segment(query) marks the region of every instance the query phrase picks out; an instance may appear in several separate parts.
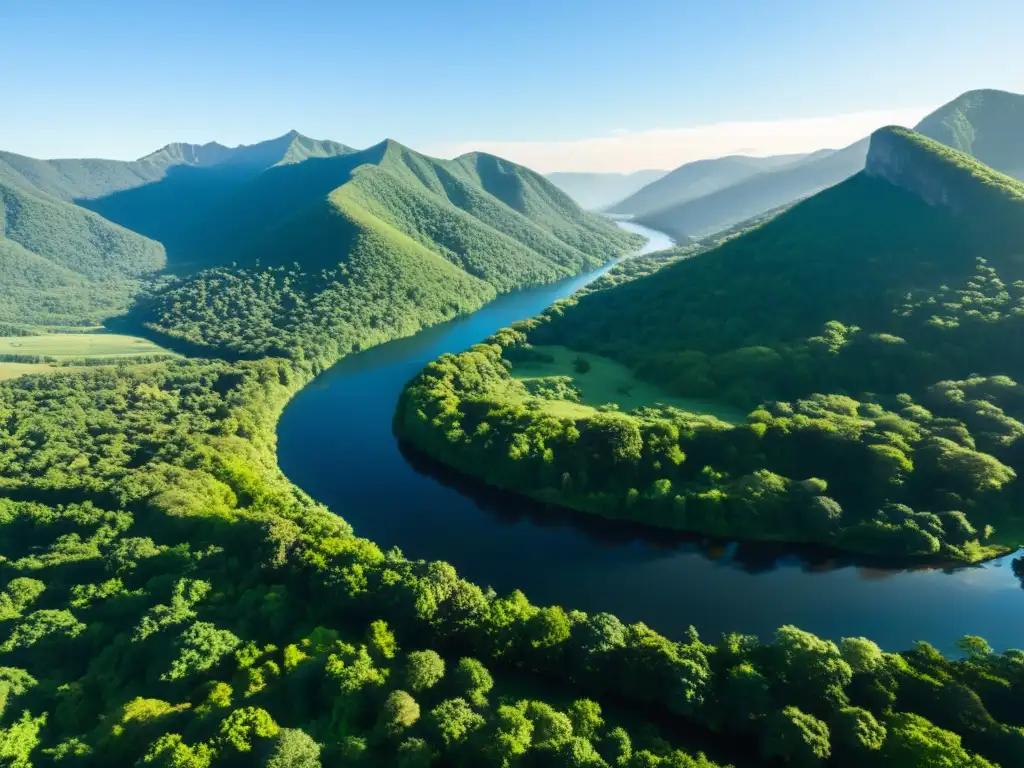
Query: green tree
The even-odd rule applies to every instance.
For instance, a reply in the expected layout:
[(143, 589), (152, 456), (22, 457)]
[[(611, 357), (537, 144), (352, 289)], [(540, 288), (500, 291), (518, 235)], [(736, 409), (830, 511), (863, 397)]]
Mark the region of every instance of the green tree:
[(829, 730), (826, 724), (814, 717), (802, 712), (798, 708), (790, 706), (772, 715), (767, 719), (762, 740), (762, 753), (768, 758), (777, 757), (797, 766), (818, 766), (829, 757), (831, 753)]
[(283, 728), (277, 734), (272, 741), (268, 743), (263, 756), (259, 764), (262, 768), (321, 768), (320, 754), (321, 750), (320, 745), (311, 737), (302, 730), (291, 728)]
[(379, 732), (389, 737), (394, 738), (399, 736), (418, 721), (420, 716), (420, 706), (411, 695), (404, 691), (398, 690), (389, 694), (385, 701), (378, 717), (377, 726)]
[(487, 706), (486, 694), (493, 688), (494, 682), (489, 672), (478, 660), (471, 658), (462, 658), (453, 671), (452, 680), (455, 690), (476, 707)]
[(412, 692), (419, 692), (428, 690), (438, 683), (445, 675), (445, 662), (437, 652), (432, 650), (410, 652), (407, 658), (405, 676), (406, 684)]

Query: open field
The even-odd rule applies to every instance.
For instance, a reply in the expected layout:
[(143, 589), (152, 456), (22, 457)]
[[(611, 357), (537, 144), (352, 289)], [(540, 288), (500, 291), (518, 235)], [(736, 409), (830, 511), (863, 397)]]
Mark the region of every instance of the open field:
[(17, 378), (23, 375), (37, 373), (46, 373), (58, 370), (64, 370), (68, 371), (76, 369), (70, 367), (64, 368), (59, 368), (51, 364), (43, 363), (18, 363), (0, 362), (0, 381)]
[(145, 355), (172, 354), (167, 350), (141, 337), (101, 332), (54, 333), (35, 336), (7, 337), (0, 338), (0, 355), (7, 354), (39, 355), (58, 359), (67, 358), (113, 358)]
[[(616, 403), (622, 411), (629, 411), (638, 407), (662, 404), (695, 413), (711, 415), (730, 423), (743, 423), (747, 419), (743, 412), (726, 404), (705, 400), (678, 397), (668, 394), (658, 386), (636, 378), (631, 370), (612, 359), (587, 352), (581, 353), (563, 346), (551, 345), (532, 348), (538, 353), (550, 356), (552, 361), (532, 361), (515, 363), (512, 375), (522, 381), (558, 376), (569, 376), (580, 392), (582, 405), (594, 407), (610, 403)], [(584, 373), (577, 372), (574, 361), (582, 357), (591, 367)], [(566, 402), (566, 407), (576, 405)]]

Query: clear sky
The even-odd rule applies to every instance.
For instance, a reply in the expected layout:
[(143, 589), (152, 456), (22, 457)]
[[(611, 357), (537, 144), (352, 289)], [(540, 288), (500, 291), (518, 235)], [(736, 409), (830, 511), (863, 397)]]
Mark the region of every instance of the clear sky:
[(361, 147), (388, 137), (442, 157), (474, 148), (497, 152), (543, 171), (667, 168), (704, 155), (789, 152), (850, 143), (885, 122), (911, 122), (967, 89), (993, 87), (1024, 92), (1024, 0), (745, 0), (512, 0), (276, 2), (211, 0), (0, 0), (0, 71), (4, 72), (0, 148), (39, 157), (92, 156), (132, 159), (172, 141), (251, 143), (292, 130)]

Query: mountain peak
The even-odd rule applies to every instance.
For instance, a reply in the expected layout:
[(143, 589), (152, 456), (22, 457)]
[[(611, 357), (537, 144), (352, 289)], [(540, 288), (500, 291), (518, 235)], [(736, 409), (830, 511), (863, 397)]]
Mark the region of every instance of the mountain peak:
[(865, 169), (866, 175), (882, 179), (916, 195), (929, 205), (947, 208), (958, 214), (976, 210), (982, 201), (1024, 200), (1024, 184), (989, 167), (970, 156), (911, 130), (896, 126), (888, 126), (872, 133)]

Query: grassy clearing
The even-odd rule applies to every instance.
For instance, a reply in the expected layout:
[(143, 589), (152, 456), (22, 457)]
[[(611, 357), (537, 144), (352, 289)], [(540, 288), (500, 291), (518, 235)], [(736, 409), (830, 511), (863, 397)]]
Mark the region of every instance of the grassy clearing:
[[(551, 356), (551, 361), (533, 361), (516, 363), (512, 372), (514, 377), (523, 381), (559, 376), (569, 376), (581, 393), (581, 405), (565, 401), (551, 401), (551, 406), (566, 410), (565, 415), (577, 416), (590, 410), (581, 406), (597, 407), (609, 403), (616, 403), (622, 411), (629, 411), (639, 407), (662, 404), (690, 412), (710, 415), (730, 423), (745, 423), (747, 415), (738, 409), (718, 402), (673, 396), (654, 384), (637, 379), (631, 370), (612, 359), (587, 352), (581, 353), (563, 346), (534, 346), (534, 351)], [(589, 369), (583, 373), (578, 372), (575, 363), (578, 357), (589, 363)]]
[(47, 373), (59, 370), (71, 371), (76, 369), (71, 367), (63, 368), (59, 368), (51, 364), (41, 363), (18, 363), (0, 362), (0, 381), (17, 378), (23, 375), (37, 373)]
[(78, 332), (74, 333), (54, 333), (35, 336), (7, 337), (0, 338), (0, 354), (17, 354), (46, 356), (59, 359), (66, 358), (116, 358), (146, 355), (172, 354), (167, 350), (141, 337), (101, 332)]

